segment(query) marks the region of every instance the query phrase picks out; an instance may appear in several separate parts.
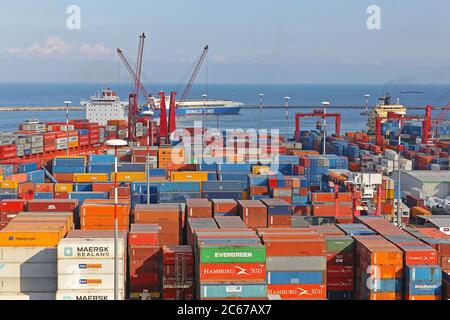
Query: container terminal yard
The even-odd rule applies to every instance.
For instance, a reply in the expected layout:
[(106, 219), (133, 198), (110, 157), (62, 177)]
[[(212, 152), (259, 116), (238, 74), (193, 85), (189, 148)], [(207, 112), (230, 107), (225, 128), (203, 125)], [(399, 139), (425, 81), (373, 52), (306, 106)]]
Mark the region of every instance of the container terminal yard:
[[(71, 119), (64, 123), (30, 121), (19, 124), (18, 131), (0, 135), (0, 277), (0, 299), (184, 299), (228, 299), (433, 300), (448, 299), (450, 290), (449, 125), (445, 123), (445, 111), (432, 118), (432, 106), (424, 107), (423, 117), (411, 117), (406, 113), (385, 110), (398, 109), (396, 105), (380, 104), (373, 108), (373, 128), (365, 132), (339, 132), (340, 113), (328, 113), (322, 108), (310, 113), (296, 113), (296, 135), (287, 137), (270, 132), (253, 136), (248, 133), (211, 132), (208, 128), (185, 128), (183, 138), (177, 139), (175, 104), (171, 103), (169, 122), (136, 115), (127, 120), (107, 120), (104, 126), (85, 119)], [(318, 117), (317, 128), (303, 128), (300, 123), (303, 117)], [(336, 118), (334, 130), (321, 123), (329, 117)], [(225, 147), (212, 147), (211, 134), (222, 141)]]
[[(184, 104), (202, 61), (201, 57), (179, 102), (174, 91), (166, 97), (163, 91), (156, 100), (140, 82), (144, 38), (141, 34), (137, 66), (121, 57), (135, 83), (127, 103), (122, 103), (113, 90), (108, 89), (85, 104), (86, 118), (52, 122), (31, 119), (18, 124), (17, 131), (0, 133), (0, 300), (376, 300), (448, 300), (450, 296), (450, 126), (447, 115), (449, 107), (427, 105), (411, 113), (387, 94), (368, 110), (367, 131), (342, 131), (340, 110), (328, 111), (329, 103), (325, 102), (311, 112), (295, 111), (295, 133), (291, 136), (283, 126), (278, 130), (221, 130), (197, 124), (177, 129), (178, 109), (186, 113), (198, 106)], [(239, 111), (240, 105), (222, 101), (219, 110)], [(318, 119), (314, 128), (301, 123), (304, 118)], [(143, 106), (137, 101), (141, 93), (146, 100)]]

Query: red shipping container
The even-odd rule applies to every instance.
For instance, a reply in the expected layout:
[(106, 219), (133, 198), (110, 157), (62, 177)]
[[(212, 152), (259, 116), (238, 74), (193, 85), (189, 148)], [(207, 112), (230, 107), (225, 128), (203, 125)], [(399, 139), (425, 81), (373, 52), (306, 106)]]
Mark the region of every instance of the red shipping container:
[(208, 199), (200, 198), (198, 199), (186, 199), (186, 211), (187, 217), (192, 218), (209, 218), (213, 216), (212, 211), (212, 207), (210, 202)]
[(354, 261), (354, 257), (353, 253), (342, 253), (344, 254), (338, 253), (327, 253), (327, 264), (328, 266), (337, 265), (353, 265)]
[(292, 219), (291, 215), (270, 215), (272, 216), (268, 217), (268, 223), (267, 225), (270, 229), (270, 227), (275, 228), (282, 227), (282, 228), (286, 227), (290, 227), (292, 224)]
[(160, 227), (156, 224), (132, 224), (131, 227), (128, 238), (128, 244), (131, 246), (159, 246), (159, 239)]
[(157, 291), (161, 290), (161, 274), (157, 272), (148, 272), (146, 273), (136, 273), (130, 276), (129, 280), (130, 288), (130, 292), (143, 292), (144, 290), (153, 291)]
[(33, 212), (74, 212), (78, 205), (78, 200), (67, 199), (63, 199), (43, 200), (34, 199), (27, 202), (28, 211)]
[(326, 299), (326, 286), (322, 284), (268, 284), (267, 287), (269, 297), (272, 296), (278, 297), (284, 300), (293, 300), (316, 299)]
[(327, 290), (330, 291), (353, 291), (354, 289), (354, 279), (351, 277), (346, 277), (342, 278), (333, 278), (331, 279), (327, 278)]
[(349, 278), (347, 277), (353, 278), (354, 276), (354, 267), (351, 265), (328, 265), (327, 263), (327, 279), (336, 278)]
[(16, 213), (24, 211), (25, 207), (26, 201), (21, 199), (5, 199), (0, 202), (0, 212), (3, 213)]
[(261, 201), (257, 200), (239, 200), (238, 202), (239, 214), (245, 224), (250, 228), (267, 228), (267, 208)]
[(192, 288), (164, 288), (162, 294), (163, 301), (164, 300), (192, 300), (194, 299), (193, 290)]

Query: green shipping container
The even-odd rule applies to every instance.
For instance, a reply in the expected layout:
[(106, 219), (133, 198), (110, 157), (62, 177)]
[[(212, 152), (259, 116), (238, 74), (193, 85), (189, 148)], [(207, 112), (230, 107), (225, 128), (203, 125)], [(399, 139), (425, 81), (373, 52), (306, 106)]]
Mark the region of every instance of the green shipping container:
[(353, 238), (346, 236), (333, 236), (331, 237), (327, 237), (325, 238), (326, 242), (326, 252), (329, 253), (353, 253), (354, 251), (354, 242)]
[(200, 253), (200, 263), (213, 263), (250, 262), (265, 262), (266, 258), (265, 251), (265, 247), (261, 245), (262, 246), (208, 246), (200, 247), (199, 251)]

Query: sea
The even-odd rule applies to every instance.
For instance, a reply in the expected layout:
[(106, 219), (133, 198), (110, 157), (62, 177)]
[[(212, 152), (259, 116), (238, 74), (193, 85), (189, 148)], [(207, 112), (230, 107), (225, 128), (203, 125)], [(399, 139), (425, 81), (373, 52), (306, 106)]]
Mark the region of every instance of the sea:
[[(189, 99), (203, 99), (201, 95), (207, 93), (209, 99), (225, 99), (241, 102), (250, 108), (242, 108), (238, 115), (206, 116), (183, 118), (177, 118), (177, 126), (182, 127), (192, 127), (195, 121), (202, 121), (206, 127), (233, 128), (240, 129), (259, 128), (261, 119), (261, 128), (278, 129), (281, 135), (285, 134), (287, 126), (288, 135), (293, 135), (295, 128), (295, 114), (299, 112), (308, 112), (321, 107), (321, 102), (328, 101), (331, 107), (336, 106), (340, 109), (329, 108), (329, 112), (339, 112), (341, 116), (341, 132), (366, 130), (367, 116), (361, 114), (365, 104), (364, 95), (369, 94), (369, 106), (373, 107), (381, 96), (389, 91), (393, 102), (398, 100), (410, 109), (409, 114), (423, 115), (427, 104), (438, 106), (447, 105), (450, 99), (450, 85), (428, 84), (430, 85), (392, 84), (366, 85), (360, 84), (199, 84), (192, 86)], [(127, 99), (133, 85), (124, 83), (86, 83), (80, 84), (46, 83), (0, 83), (0, 108), (8, 106), (64, 106), (63, 101), (70, 100), (73, 106), (78, 106), (80, 101), (85, 99), (107, 87), (116, 91), (123, 101)], [(65, 121), (65, 111), (0, 111), (0, 131), (16, 131), (19, 123), (33, 117), (43, 121)], [(145, 84), (148, 92), (171, 91), (182, 92), (184, 88), (180, 84)], [(302, 130), (316, 129), (317, 118), (301, 120)], [(74, 119), (84, 118), (84, 111), (70, 111), (69, 118)], [(334, 120), (330, 119), (326, 122), (328, 132), (332, 133), (334, 129)], [(285, 97), (290, 97), (288, 108), (288, 121), (286, 121)], [(263, 93), (261, 114), (259, 109), (260, 93)], [(361, 107), (347, 109), (344, 107)]]

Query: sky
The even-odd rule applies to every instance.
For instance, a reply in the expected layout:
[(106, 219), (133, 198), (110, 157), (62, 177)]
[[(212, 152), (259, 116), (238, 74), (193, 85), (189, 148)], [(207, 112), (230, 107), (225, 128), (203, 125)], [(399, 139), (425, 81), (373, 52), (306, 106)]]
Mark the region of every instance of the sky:
[[(197, 79), (198, 82), (220, 83), (401, 83), (450, 83), (450, 26), (448, 22), (449, 0), (338, 0), (134, 0), (130, 1), (90, 0), (16, 0), (0, 2), (0, 82), (127, 82), (131, 79), (115, 53), (115, 48), (121, 48), (130, 59), (135, 61), (139, 34), (144, 31), (147, 36), (145, 46), (143, 72), (145, 82), (161, 82), (178, 83), (185, 82), (188, 71), (199, 56), (204, 45), (209, 44), (209, 55)], [(368, 29), (367, 22), (373, 15), (366, 11), (371, 4), (380, 7), (380, 29)], [(67, 10), (72, 4), (80, 8), (80, 29), (67, 29), (67, 20), (74, 21)]]

